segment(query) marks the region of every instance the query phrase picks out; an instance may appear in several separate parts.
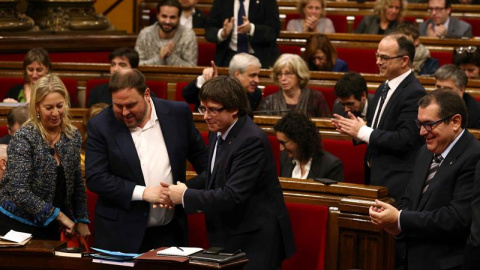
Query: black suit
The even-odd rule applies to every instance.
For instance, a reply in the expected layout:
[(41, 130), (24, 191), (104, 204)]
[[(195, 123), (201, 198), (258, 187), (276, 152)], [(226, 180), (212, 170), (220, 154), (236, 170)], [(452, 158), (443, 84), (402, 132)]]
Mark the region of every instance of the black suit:
[(480, 129), (480, 103), (474, 98), (470, 95), (464, 92), (463, 99), (467, 108), (468, 118), (468, 128)]
[[(367, 184), (382, 186), (387, 187), (391, 196), (398, 200), (403, 194), (410, 178), (414, 164), (415, 156), (419, 148), (424, 142), (423, 138), (419, 136), (419, 130), (414, 121), (417, 117), (418, 107), (417, 103), (426, 93), (423, 87), (415, 77), (412, 72), (401, 82), (386, 105), (377, 128), (371, 133), (369, 142), (365, 157), (365, 161), (370, 163), (370, 168), (366, 163), (366, 181), (370, 180)], [(383, 83), (377, 90), (371, 105), (368, 106), (367, 117), (368, 126), (372, 125), (375, 110), (380, 99), (380, 95), (383, 88)]]
[[(280, 53), (276, 40), (279, 34), (281, 25), (279, 18), (279, 13), (276, 0), (250, 0), (248, 11), (248, 20), (255, 25), (255, 31), (253, 36), (249, 36), (249, 43), (255, 52), (254, 54), (260, 61), (263, 68), (268, 68), (272, 66)], [(205, 27), (206, 40), (217, 44), (216, 50), (215, 61), (216, 65), (228, 66), (230, 59), (225, 59), (228, 57), (230, 40), (233, 33), (220, 43), (218, 43), (217, 33), (223, 26), (224, 19), (229, 19), (234, 16), (234, 2), (239, 0), (215, 0)]]
[(195, 11), (192, 15), (192, 27), (195, 28), (204, 28), (207, 20), (207, 17), (204, 12), (198, 9), (195, 9)]
[[(94, 246), (103, 249), (127, 252), (138, 252), (146, 230), (150, 206), (148, 202), (131, 200), (134, 189), (136, 185), (146, 186), (140, 162), (130, 131), (124, 124), (117, 120), (111, 106), (89, 121), (86, 155), (86, 175), (88, 188), (99, 195), (95, 211), (95, 241)], [(191, 112), (187, 104), (183, 102), (169, 101), (153, 98), (155, 109), (161, 128), (170, 161), (172, 176), (175, 181), (185, 182), (186, 160), (188, 159), (199, 174), (206, 169), (207, 151), (202, 139), (194, 125)], [(184, 243), (178, 243), (185, 246), (187, 238), (187, 229), (186, 216), (182, 207), (176, 207), (173, 222), (182, 229)]]
[(471, 204), (475, 166), (480, 157), (480, 142), (466, 130), (442, 162), (430, 184), (426, 192), (422, 195), (424, 185), (433, 156), (431, 152), (427, 150), (426, 146), (422, 147), (417, 156), (413, 173), (408, 187), (399, 204), (399, 209), (403, 209), (400, 215), (400, 223), (402, 234), (406, 241), (406, 261), (409, 270), (424, 269), (458, 269), (462, 265), (464, 248), (469, 233), (471, 218)]
[[(341, 161), (337, 157), (326, 151), (322, 151), (321, 155), (313, 157), (310, 169), (306, 179), (321, 178), (325, 178), (335, 180), (342, 182), (344, 180), (343, 175), (343, 166)], [(288, 154), (283, 150), (280, 155), (280, 177), (292, 177), (292, 173), (295, 166), (292, 162), (292, 158), (288, 157)]]
[[(185, 191), (183, 200), (186, 213), (205, 212), (207, 228), (210, 246), (217, 246), (235, 250), (240, 249), (246, 252), (249, 262), (245, 269), (274, 269), (280, 266), (281, 261), (294, 253), (295, 247), (288, 213), (285, 206), (282, 190), (276, 172), (276, 167), (270, 145), (266, 135), (249, 117), (241, 116), (230, 131), (222, 146), (222, 152), (217, 165), (211, 174), (209, 169), (194, 180), (187, 181), (187, 185), (202, 189), (196, 189), (190, 188)], [(211, 162), (213, 153), (216, 143), (216, 134), (211, 133), (209, 143), (209, 165)]]
[(473, 190), (473, 197), (471, 205), (472, 211), (472, 223), (470, 229), (470, 235), (467, 241), (465, 252), (465, 257), (464, 270), (476, 270), (480, 269), (480, 162), (478, 162), (476, 166), (475, 172), (475, 176)]

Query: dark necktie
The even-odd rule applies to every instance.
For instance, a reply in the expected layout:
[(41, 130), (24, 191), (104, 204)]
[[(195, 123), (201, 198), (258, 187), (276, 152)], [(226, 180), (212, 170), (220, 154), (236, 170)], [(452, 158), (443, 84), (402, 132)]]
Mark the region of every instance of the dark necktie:
[(424, 194), (427, 190), (429, 186), (430, 182), (434, 177), (440, 165), (443, 158), (440, 154), (438, 155), (434, 154), (434, 156), (431, 163), (427, 177), (425, 181), (424, 187), (422, 191), (422, 194)]
[(379, 120), (380, 120), (379, 116), (383, 107), (387, 94), (390, 88), (388, 84), (389, 83), (385, 83), (383, 90), (382, 88), (380, 103), (377, 113), (373, 122), (372, 128), (375, 129), (377, 128)]
[(218, 135), (217, 138), (216, 154), (215, 156), (214, 167), (215, 169), (218, 165), (220, 158), (221, 153), (222, 145), (224, 142), (223, 137), (222, 139), (221, 135)]
[(238, 26), (241, 26), (243, 23), (243, 17), (247, 15), (246, 14), (243, 2), (245, 0), (239, 0), (239, 7), (237, 19), (237, 52), (239, 53), (244, 52), (248, 52), (248, 38), (246, 33), (238, 33)]

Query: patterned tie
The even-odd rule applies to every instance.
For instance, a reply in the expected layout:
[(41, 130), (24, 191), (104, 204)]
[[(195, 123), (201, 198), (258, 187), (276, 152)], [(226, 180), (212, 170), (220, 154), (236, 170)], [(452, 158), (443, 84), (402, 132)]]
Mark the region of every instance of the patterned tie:
[(424, 194), (427, 190), (429, 186), (430, 181), (433, 179), (443, 159), (444, 158), (440, 155), (434, 154), (434, 156), (429, 169), (428, 175), (425, 181), (424, 187), (422, 191), (422, 194)]
[(374, 128), (372, 129), (376, 129), (378, 125), (379, 120), (379, 116), (383, 107), (387, 94), (390, 88), (388, 84), (389, 83), (385, 83), (383, 90), (382, 88), (381, 96), (380, 105), (378, 108), (377, 114), (375, 116), (372, 127)]
[[(246, 52), (244, 53), (248, 52), (248, 38), (246, 33), (239, 33), (237, 32), (237, 53)], [(242, 25), (243, 23), (243, 17), (247, 15), (246, 14), (243, 2), (245, 0), (239, 0), (239, 9), (237, 19), (237, 30), (238, 32), (238, 26)]]
[(218, 135), (217, 138), (217, 143), (215, 159), (214, 164), (214, 168), (217, 167), (220, 159), (221, 150), (222, 148), (222, 144), (224, 143), (224, 139), (220, 136), (222, 135)]

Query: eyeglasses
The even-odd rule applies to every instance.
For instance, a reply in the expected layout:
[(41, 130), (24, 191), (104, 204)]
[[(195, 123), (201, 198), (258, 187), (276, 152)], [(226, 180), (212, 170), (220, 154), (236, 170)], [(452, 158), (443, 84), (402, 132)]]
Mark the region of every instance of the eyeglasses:
[(440, 123), (444, 122), (448, 119), (454, 116), (455, 115), (450, 115), (452, 116), (445, 117), (439, 120), (432, 122), (421, 122), (417, 119), (415, 119), (415, 122), (418, 128), (421, 129), (421, 127), (425, 128), (425, 130), (429, 131), (433, 130), (433, 127)]
[(288, 78), (289, 78), (295, 75), (293, 72), (286, 72), (284, 73), (277, 73), (276, 76), (277, 78), (281, 78), (283, 76), (287, 77)]
[(340, 102), (339, 100), (339, 104), (344, 107), (351, 107), (355, 105), (355, 103), (353, 102)]
[(376, 59), (380, 59), (379, 58), (383, 61), (386, 61), (397, 58), (401, 58), (401, 57), (405, 56), (405, 54), (401, 55), (394, 56), (390, 57), (392, 56), (383, 55), (376, 53), (375, 54)]
[(198, 112), (203, 115), (204, 115), (208, 112), (211, 116), (215, 116), (222, 112), (225, 108), (226, 107), (216, 108), (207, 108), (203, 106), (199, 106), (198, 108)]
[(291, 139), (285, 141), (279, 140), (280, 146), (281, 144), (284, 148), (286, 144), (287, 143), (292, 140), (289, 140)]
[(436, 13), (446, 9), (445, 7), (428, 7), (427, 12), (430, 13), (436, 12)]
[(455, 48), (456, 53), (460, 54), (467, 53), (475, 53), (477, 51), (477, 47), (475, 46), (469, 46), (465, 47), (459, 47)]

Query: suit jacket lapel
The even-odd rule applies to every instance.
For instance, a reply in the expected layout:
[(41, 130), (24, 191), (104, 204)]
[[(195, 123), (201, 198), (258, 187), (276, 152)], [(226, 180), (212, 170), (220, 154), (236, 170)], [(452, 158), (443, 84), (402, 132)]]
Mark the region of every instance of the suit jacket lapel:
[(384, 118), (385, 120), (389, 113), (394, 103), (395, 104), (400, 95), (402, 95), (403, 89), (404, 88), (411, 82), (412, 78), (414, 75), (412, 71), (398, 86), (390, 98), (388, 102), (385, 106), (385, 108), (379, 120), (378, 128), (383, 128)]
[(113, 120), (116, 121), (115, 126), (116, 130), (111, 134), (116, 134), (115, 138), (119, 149), (122, 153), (124, 157), (126, 163), (131, 169), (136, 181), (140, 185), (145, 185), (143, 174), (137, 152), (129, 129), (121, 123), (120, 123), (118, 119)]

